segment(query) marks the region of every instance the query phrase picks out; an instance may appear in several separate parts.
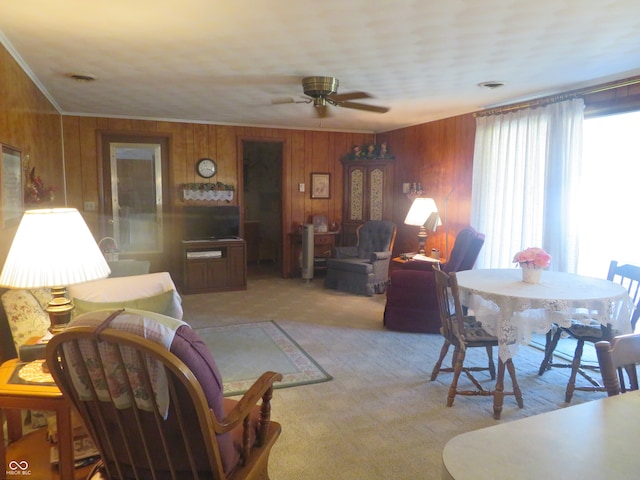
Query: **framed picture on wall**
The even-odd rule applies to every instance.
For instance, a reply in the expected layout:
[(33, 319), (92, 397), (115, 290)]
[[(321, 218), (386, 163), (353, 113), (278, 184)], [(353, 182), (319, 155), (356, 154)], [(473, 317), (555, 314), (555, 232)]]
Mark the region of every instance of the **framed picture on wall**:
[(22, 173), (21, 152), (13, 147), (2, 145), (2, 154), (0, 174), (0, 193), (2, 200), (2, 208), (0, 214), (0, 222), (3, 228), (15, 224), (19, 222), (23, 213), (23, 190)]
[(311, 198), (318, 199), (326, 199), (330, 198), (330, 173), (311, 173)]

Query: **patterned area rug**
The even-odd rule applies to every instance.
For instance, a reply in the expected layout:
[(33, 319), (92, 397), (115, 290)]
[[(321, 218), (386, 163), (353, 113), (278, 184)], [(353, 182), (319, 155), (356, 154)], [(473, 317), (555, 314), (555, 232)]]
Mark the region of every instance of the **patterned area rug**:
[(260, 375), (267, 370), (282, 373), (283, 380), (275, 384), (274, 388), (284, 388), (327, 381), (333, 379), (274, 321), (264, 321), (203, 328), (196, 329), (212, 352), (223, 379), (225, 396), (241, 395), (246, 392)]

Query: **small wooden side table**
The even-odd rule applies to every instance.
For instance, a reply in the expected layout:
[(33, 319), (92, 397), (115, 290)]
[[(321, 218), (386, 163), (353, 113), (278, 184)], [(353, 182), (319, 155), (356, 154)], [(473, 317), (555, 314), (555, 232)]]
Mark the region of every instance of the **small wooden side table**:
[(422, 269), (431, 269), (433, 265), (437, 263), (441, 264), (446, 262), (446, 259), (436, 259), (430, 258), (427, 260), (415, 260), (399, 256), (392, 258), (392, 261), (389, 274), (391, 274), (394, 270), (408, 268), (415, 269), (419, 269), (421, 268), (413, 268), (416, 266), (412, 264), (419, 264), (423, 267)]
[[(57, 418), (59, 457), (59, 474), (62, 479), (74, 479), (73, 437), (71, 419), (71, 406), (65, 399), (56, 385), (41, 385), (30, 383), (22, 383), (15, 381), (16, 368), (20, 365), (18, 358), (3, 363), (0, 367), (0, 426), (4, 420), (6, 409), (29, 409), (54, 411)], [(0, 428), (0, 459), (5, 467), (0, 469), (1, 478), (5, 478), (14, 470), (25, 464), (34, 465), (42, 463), (37, 457), (45, 455), (52, 477), (55, 478), (55, 470), (49, 462), (49, 444), (45, 442), (43, 446), (35, 451), (18, 448), (5, 447), (4, 429)], [(24, 451), (25, 457), (11, 458), (7, 456), (8, 451), (14, 453)], [(33, 441), (37, 435), (30, 434), (14, 442)], [(32, 478), (49, 478), (37, 476), (32, 470)]]
[[(338, 237), (341, 232), (314, 232), (314, 257), (329, 258), (332, 254), (332, 249), (336, 246)], [(301, 266), (302, 238), (302, 233), (295, 233), (289, 233), (291, 250), (291, 270), (289, 273), (289, 278), (301, 276)], [(321, 267), (315, 267), (314, 269), (321, 269)]]

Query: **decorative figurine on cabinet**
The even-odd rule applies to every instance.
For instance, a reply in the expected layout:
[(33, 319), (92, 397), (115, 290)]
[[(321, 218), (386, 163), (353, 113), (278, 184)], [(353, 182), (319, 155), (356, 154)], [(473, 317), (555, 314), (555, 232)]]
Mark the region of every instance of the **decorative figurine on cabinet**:
[(390, 159), (394, 158), (389, 151), (387, 142), (382, 142), (380, 146), (380, 149), (378, 153), (378, 158), (385, 159)]

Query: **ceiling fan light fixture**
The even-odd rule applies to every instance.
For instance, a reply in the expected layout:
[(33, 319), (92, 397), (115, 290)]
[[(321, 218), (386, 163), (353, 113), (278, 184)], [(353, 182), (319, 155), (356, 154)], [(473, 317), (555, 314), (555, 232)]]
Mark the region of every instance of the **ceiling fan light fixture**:
[(507, 84), (505, 82), (497, 81), (485, 81), (487, 82), (482, 82), (477, 85), (484, 88), (493, 89), (501, 88)]
[(333, 77), (318, 76), (304, 77), (302, 82), (304, 94), (310, 97), (315, 98), (328, 96), (336, 93), (338, 89), (339, 83), (338, 79)]

